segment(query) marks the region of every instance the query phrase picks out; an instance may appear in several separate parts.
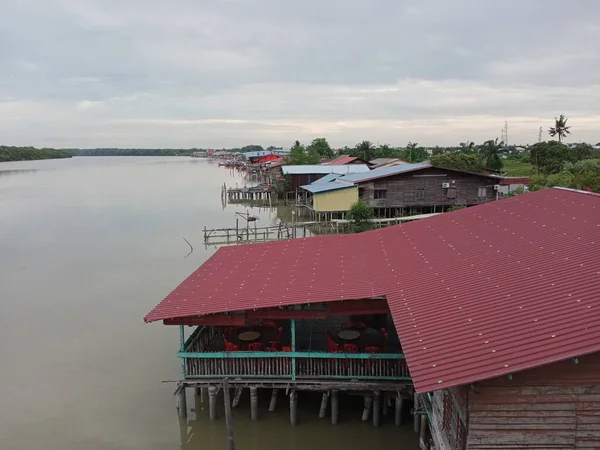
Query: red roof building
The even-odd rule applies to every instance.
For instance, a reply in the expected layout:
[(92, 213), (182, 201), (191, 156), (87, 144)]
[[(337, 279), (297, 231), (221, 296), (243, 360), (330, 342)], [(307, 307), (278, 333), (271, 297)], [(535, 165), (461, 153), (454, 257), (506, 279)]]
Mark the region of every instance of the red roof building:
[(540, 191), (397, 226), (359, 234), (318, 237), (221, 248), (204, 264), (184, 281), (145, 317), (145, 322), (230, 311), (320, 302), (329, 302), (385, 296), (405, 353), (416, 392), (426, 392), (470, 383), (600, 351), (600, 195), (562, 189), (546, 189)]

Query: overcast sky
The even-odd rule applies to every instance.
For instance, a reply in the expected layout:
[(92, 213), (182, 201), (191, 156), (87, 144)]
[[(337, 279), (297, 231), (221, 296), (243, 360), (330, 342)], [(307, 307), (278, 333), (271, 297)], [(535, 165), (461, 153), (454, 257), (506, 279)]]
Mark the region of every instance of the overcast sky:
[(498, 137), (506, 119), (509, 125), (509, 143), (537, 142), (539, 126), (544, 126), (544, 139), (555, 115), (566, 114), (573, 129), (569, 142), (600, 140), (600, 0), (453, 0), (2, 0), (0, 14), (0, 144), (70, 147), (233, 147), (252, 143), (289, 147), (296, 138), (304, 142), (323, 135), (336, 148), (366, 139), (403, 147), (409, 140), (424, 145), (455, 145), (464, 140), (480, 141)]

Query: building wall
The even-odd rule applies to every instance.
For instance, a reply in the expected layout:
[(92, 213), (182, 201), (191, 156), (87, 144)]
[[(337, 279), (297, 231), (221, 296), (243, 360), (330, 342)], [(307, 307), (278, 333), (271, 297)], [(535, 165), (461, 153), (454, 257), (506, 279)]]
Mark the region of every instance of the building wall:
[(358, 201), (358, 190), (355, 186), (350, 188), (342, 189), (328, 192), (313, 194), (313, 209), (318, 212), (343, 211), (348, 211), (353, 204)]
[[(396, 208), (418, 206), (448, 206), (460, 204), (465, 204), (469, 206), (496, 200), (496, 191), (492, 188), (498, 181), (485, 176), (452, 171), (438, 168), (430, 168), (422, 170), (397, 175), (365, 182), (359, 185), (361, 199), (374, 208)], [(386, 191), (385, 199), (376, 199), (376, 191)], [(480, 198), (478, 194), (480, 186), (486, 188), (485, 196)], [(424, 190), (424, 198), (417, 197), (417, 190)], [(452, 189), (442, 188), (442, 183), (450, 183)], [(455, 196), (451, 196), (452, 192), (455, 192)]]
[(600, 449), (600, 353), (578, 358), (578, 364), (571, 360), (542, 367), (514, 374), (511, 381), (508, 376), (496, 378), (479, 384), (470, 391), (468, 400), (469, 410), (468, 449), (486, 450), (499, 449)]

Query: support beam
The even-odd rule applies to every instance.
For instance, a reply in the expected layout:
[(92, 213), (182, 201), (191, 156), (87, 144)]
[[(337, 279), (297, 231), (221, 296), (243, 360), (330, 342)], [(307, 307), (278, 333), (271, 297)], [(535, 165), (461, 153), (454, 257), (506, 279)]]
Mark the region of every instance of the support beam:
[(226, 377), (223, 383), (224, 401), (224, 406), (226, 425), (228, 444), (228, 450), (234, 450), (234, 432), (231, 405), (230, 397), (229, 384)]
[[(184, 352), (185, 350), (185, 330), (183, 325), (182, 324), (179, 328), (180, 340), (180, 352)], [(182, 356), (180, 360), (182, 379), (186, 377), (186, 373), (185, 360)]]
[(209, 386), (208, 390), (209, 402), (209, 419), (212, 420), (216, 420), (217, 416), (217, 387), (215, 386)]
[(371, 395), (367, 393), (367, 394), (364, 395), (364, 405), (362, 415), (362, 421), (367, 421), (369, 418), (370, 412), (372, 407), (373, 399)]
[(277, 388), (273, 388), (271, 397), (269, 405), (269, 412), (274, 412), (276, 408), (276, 404), (277, 400), (278, 390)]
[(319, 418), (324, 418), (326, 414), (327, 410), (328, 403), (329, 397), (329, 392), (323, 392), (322, 397), (319, 414)]
[(402, 396), (398, 393), (395, 400), (395, 425), (398, 426), (402, 424), (403, 400)]
[(233, 404), (232, 405), (234, 408), (238, 406), (243, 390), (243, 388), (241, 387), (236, 387), (233, 400)]
[[(293, 318), (291, 321), (291, 345), (293, 354), (295, 354), (296, 350), (296, 338), (295, 321)], [(295, 356), (292, 356), (291, 365), (292, 376), (292, 380), (296, 380), (296, 360)]]
[(334, 389), (331, 393), (331, 421), (334, 425), (338, 423), (339, 413), (339, 404), (338, 391)]
[(382, 414), (383, 416), (387, 416), (388, 414), (388, 408), (390, 405), (390, 398), (388, 394), (389, 393), (383, 392), (382, 395)]
[(187, 417), (187, 409), (186, 390), (187, 389), (184, 388), (180, 389), (177, 395), (177, 405), (178, 413), (179, 417)]
[(251, 413), (251, 420), (254, 421), (258, 420), (258, 400), (257, 387), (250, 387), (250, 391)]
[(196, 418), (198, 419), (200, 411), (203, 410), (203, 402), (202, 391), (203, 389), (199, 387), (195, 387), (197, 388), (194, 388), (194, 402), (195, 406)]
[(414, 392), (414, 418), (413, 416), (414, 422), (414, 432), (419, 434), (420, 430), (420, 418), (418, 413), (417, 415), (417, 411), (419, 407), (419, 399), (418, 395)]
[(381, 403), (381, 392), (379, 391), (375, 391), (374, 393), (373, 404), (373, 426), (379, 427), (378, 426), (380, 425)]
[(290, 421), (291, 425), (296, 425), (297, 423), (297, 397), (296, 390), (292, 390), (289, 397), (290, 397)]

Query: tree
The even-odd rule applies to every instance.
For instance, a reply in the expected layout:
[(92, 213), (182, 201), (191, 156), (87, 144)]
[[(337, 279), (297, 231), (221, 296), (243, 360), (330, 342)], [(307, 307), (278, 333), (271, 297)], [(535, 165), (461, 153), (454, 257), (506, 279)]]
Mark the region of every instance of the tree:
[(347, 214), (347, 219), (351, 221), (351, 228), (353, 232), (359, 232), (366, 231), (371, 229), (371, 225), (370, 221), (373, 217), (373, 212), (371, 208), (364, 202), (361, 200), (359, 200), (353, 204), (352, 204)]
[(418, 144), (417, 143), (409, 142), (406, 147), (409, 157), (409, 162), (412, 162), (413, 160), (413, 151), (417, 148)]
[(593, 154), (593, 148), (590, 144), (584, 143), (578, 143), (574, 148), (575, 155), (577, 159), (577, 160), (581, 160), (585, 159), (589, 157)]
[(556, 141), (550, 141), (546, 142), (539, 142), (531, 146), (530, 151), (530, 161), (535, 167), (537, 172), (542, 174), (546, 178), (550, 175), (560, 172), (563, 166), (567, 162), (574, 162), (576, 159), (574, 152), (565, 145)]
[(369, 141), (365, 140), (355, 146), (355, 153), (364, 160), (368, 161), (372, 160), (374, 155), (375, 149), (374, 145)]
[(322, 137), (314, 139), (311, 143), (307, 148), (308, 152), (313, 151), (322, 158), (333, 158), (334, 154), (333, 151), (325, 138)]
[(459, 147), (459, 151), (463, 153), (475, 153), (475, 145), (473, 141), (469, 141), (465, 142), (460, 142)]
[(473, 154), (455, 153), (445, 154), (435, 155), (430, 158), (431, 165), (438, 167), (459, 170), (468, 172), (479, 173), (483, 172), (485, 169), (481, 159), (478, 155)]
[(319, 156), (314, 149), (308, 150), (302, 145), (301, 145), (299, 141), (296, 141), (291, 149), (290, 154), (288, 158), (290, 164), (295, 165), (301, 165), (318, 164), (320, 160)]
[(565, 118), (564, 114), (560, 114), (559, 118), (555, 118), (555, 126), (549, 128), (549, 133), (551, 137), (558, 136), (558, 141), (562, 143), (562, 138), (566, 137), (567, 135), (571, 134), (570, 130), (570, 126), (567, 126), (567, 118)]
[(480, 147), (479, 153), (481, 157), (486, 168), (494, 170), (501, 170), (503, 166), (503, 161), (500, 155), (501, 150), (503, 146), (503, 142), (498, 143), (497, 137), (495, 140), (489, 140), (483, 143)]

